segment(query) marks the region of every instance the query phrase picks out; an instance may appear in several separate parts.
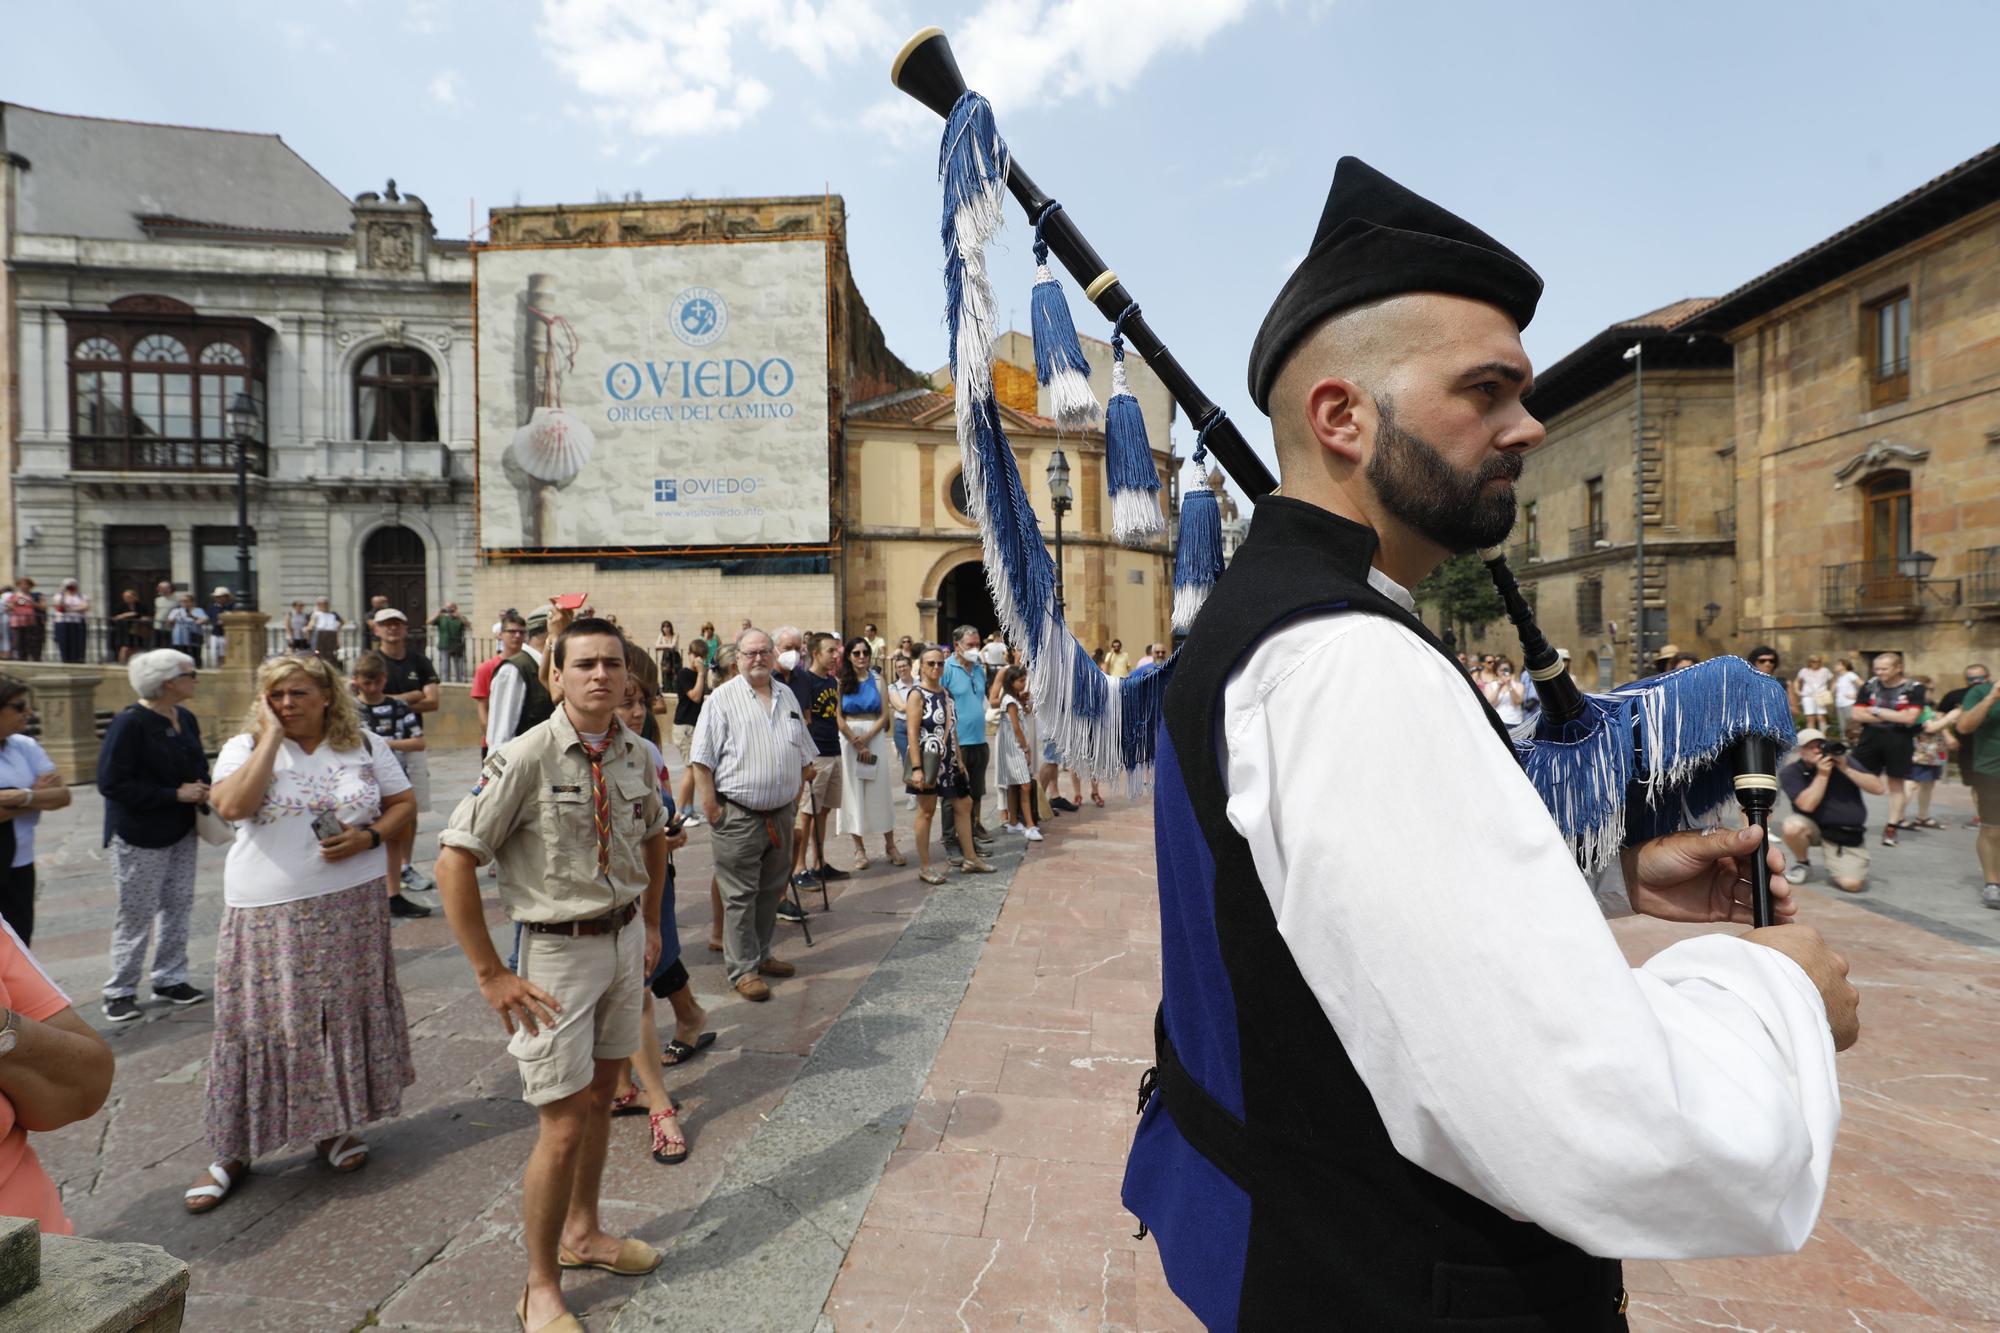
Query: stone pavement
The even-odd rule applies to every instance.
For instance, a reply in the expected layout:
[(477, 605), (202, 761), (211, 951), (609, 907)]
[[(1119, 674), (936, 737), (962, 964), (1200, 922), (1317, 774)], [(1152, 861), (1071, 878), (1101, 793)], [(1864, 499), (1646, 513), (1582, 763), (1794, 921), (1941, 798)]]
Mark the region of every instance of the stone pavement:
[[(111, 1100), (98, 1117), (33, 1140), (80, 1235), (158, 1243), (191, 1265), (190, 1330), (511, 1329), (521, 1276), (518, 1177), (535, 1132), (497, 1021), (480, 998), (442, 916), (393, 926), (418, 1075), (398, 1119), (368, 1130), (372, 1161), (361, 1173), (336, 1177), (317, 1164), (308, 1145), (255, 1164), (250, 1179), (213, 1214), (188, 1216), (180, 1198), (209, 1160), (201, 1129), (212, 1010), (147, 1004), (144, 1021), (109, 1027), (98, 1003), (115, 904), (95, 790), (78, 786), (73, 807), (44, 817), (36, 850), (42, 885), (35, 951), (89, 1020), (106, 1031), (120, 1062)], [(800, 1247), (801, 1211), (819, 1231), (837, 1230), (813, 1191), (834, 1178), (833, 1212), (852, 1195), (848, 1235), (910, 1109), (1020, 856), (1019, 839), (1003, 840), (999, 873), (936, 891), (882, 862), (833, 891), (829, 915), (808, 895), (815, 946), (781, 925), (780, 950), (801, 968), (761, 1006), (735, 998), (707, 947), (707, 835), (698, 828), (678, 861), (680, 920), (695, 992), (709, 1008), (717, 1046), (665, 1079), (682, 1103), (693, 1155), (672, 1169), (650, 1161), (642, 1116), (616, 1121), (604, 1194), (607, 1223), (665, 1246), (693, 1224), (691, 1244), (675, 1251), (672, 1288), (594, 1274), (569, 1279), (573, 1307), (604, 1329), (631, 1302), (620, 1327), (753, 1328), (725, 1313), (755, 1293), (812, 1327), (846, 1246)], [(221, 906), (221, 853), (203, 848), (193, 931), (194, 980), (208, 986)], [(476, 773), (464, 755), (432, 758), (437, 807), (447, 809)], [(768, 1195), (794, 1211), (779, 1224), (731, 1210), (744, 1193)], [(705, 1308), (689, 1263), (720, 1289), (723, 1309)], [(431, 858), (442, 815), (429, 816), (418, 862)], [(488, 919), (502, 935), (500, 911), (489, 899)], [(851, 863), (843, 839), (834, 861)]]
[[(618, 1122), (606, 1192), (608, 1221), (670, 1248), (668, 1264), (651, 1281), (572, 1277), (570, 1292), (598, 1329), (1172, 1329), (1193, 1327), (1117, 1195), (1157, 994), (1158, 934), (1149, 807), (1119, 800), (1058, 821), (1050, 841), (1026, 854), (1008, 839), (1002, 874), (934, 892), (881, 864), (838, 891), (809, 951), (789, 929), (782, 939), (802, 971), (762, 1007), (735, 1000), (705, 948), (707, 855), (701, 832), (678, 858), (686, 956), (721, 1040), (697, 1062), (666, 1077), (685, 1107), (694, 1153), (686, 1165), (660, 1169), (645, 1155), (642, 1119)], [(92, 1121), (34, 1139), (81, 1234), (158, 1243), (193, 1265), (190, 1329), (508, 1329), (520, 1274), (518, 1175), (534, 1130), (511, 1061), (440, 917), (394, 927), (419, 1076), (399, 1119), (371, 1130), (372, 1164), (350, 1178), (325, 1173), (306, 1147), (257, 1164), (251, 1181), (212, 1216), (186, 1216), (179, 1196), (207, 1160), (200, 1133), (210, 1011), (148, 1009), (146, 1020), (109, 1031), (121, 1063), (111, 1104)], [(2000, 915), (1978, 908), (1962, 789), (1943, 788), (1935, 812), (1952, 826), (1875, 852), (1875, 890), (1859, 900), (1808, 888), (1809, 915), (1851, 958), (1864, 997), (1862, 1046), (1842, 1058), (1846, 1111), (1828, 1206), (1808, 1250), (1789, 1259), (1628, 1265), (1636, 1328), (2000, 1329), (2000, 1117)], [(113, 902), (94, 793), (79, 787), (76, 806), (45, 818), (37, 854), (43, 882), (37, 953), (94, 1022)], [(220, 907), (220, 855), (204, 848), (195, 926), (197, 982), (207, 983)], [(1685, 932), (1636, 920), (1614, 927), (1636, 959)], [(473, 776), (467, 758), (434, 760), (440, 808)]]
[[(1139, 1239), (1118, 1195), (1140, 1074), (1151, 1062), (1151, 1015), (1157, 1001), (1159, 954), (1149, 809), (1120, 806), (1049, 844), (1019, 871), (910, 1123), (874, 1195), (825, 1310), (835, 1329), (1195, 1330), (1200, 1326), (1166, 1287), (1152, 1241)], [(1862, 997), (1862, 1043), (1841, 1058), (1844, 1111), (1829, 1199), (1811, 1242), (1796, 1257), (1626, 1265), (1634, 1329), (2000, 1331), (2000, 915), (1979, 908), (1966, 792), (1941, 787), (1934, 812), (1949, 829), (1905, 835), (1898, 849), (1875, 849), (1875, 889), (1861, 898), (1807, 888), (1804, 913), (1848, 956)], [(1612, 927), (1634, 962), (1697, 929), (1633, 918)]]

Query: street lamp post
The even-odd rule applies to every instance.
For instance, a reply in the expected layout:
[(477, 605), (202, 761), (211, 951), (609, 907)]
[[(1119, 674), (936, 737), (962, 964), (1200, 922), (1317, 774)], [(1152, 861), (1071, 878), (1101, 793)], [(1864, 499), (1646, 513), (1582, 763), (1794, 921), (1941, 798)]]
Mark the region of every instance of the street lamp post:
[(1061, 617), (1064, 607), (1063, 582), (1063, 519), (1074, 501), (1069, 478), (1069, 464), (1063, 451), (1058, 448), (1051, 453), (1046, 472), (1051, 508), (1054, 514), (1054, 557), (1055, 575), (1054, 594), (1057, 613)]
[(1624, 355), (1624, 359), (1633, 361), (1635, 373), (1634, 477), (1635, 493), (1633, 654), (1635, 679), (1647, 671), (1647, 613), (1645, 603), (1643, 416), (1643, 341), (1633, 345)]
[(226, 412), (229, 432), (235, 446), (237, 519), (236, 532), (237, 590), (243, 609), (254, 610), (257, 602), (251, 584), (248, 509), (248, 478), (250, 455), (259, 445), (261, 418), (255, 402), (247, 393), (238, 391)]

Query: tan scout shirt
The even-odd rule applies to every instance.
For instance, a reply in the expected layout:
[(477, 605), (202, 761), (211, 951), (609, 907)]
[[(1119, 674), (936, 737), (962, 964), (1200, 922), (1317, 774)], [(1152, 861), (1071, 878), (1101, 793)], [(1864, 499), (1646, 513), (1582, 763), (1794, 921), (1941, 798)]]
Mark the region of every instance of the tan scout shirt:
[(561, 922), (599, 917), (639, 898), (649, 883), (640, 843), (664, 834), (667, 820), (649, 757), (637, 737), (618, 722), (603, 764), (612, 820), (609, 876), (599, 872), (589, 759), (566, 710), (559, 705), (553, 716), (509, 742), (487, 758), (479, 788), (461, 801), (439, 841), (469, 853), (481, 866), (498, 859), (500, 898), (511, 919), (523, 922)]

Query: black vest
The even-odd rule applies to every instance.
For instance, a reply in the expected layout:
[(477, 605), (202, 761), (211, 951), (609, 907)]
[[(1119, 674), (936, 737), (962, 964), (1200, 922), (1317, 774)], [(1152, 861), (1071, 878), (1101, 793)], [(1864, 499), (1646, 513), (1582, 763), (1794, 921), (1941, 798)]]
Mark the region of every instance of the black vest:
[[(1156, 1028), (1158, 1062), (1126, 1175), (1125, 1201), (1156, 1236), (1170, 1285), (1212, 1328), (1623, 1330), (1621, 1270), (1487, 1204), (1403, 1158), (1279, 932), (1247, 844), (1228, 822), (1218, 729), (1226, 680), (1261, 640), (1290, 621), (1336, 609), (1386, 616), (1446, 652), (1419, 621), (1365, 581), (1377, 543), (1372, 531), (1302, 502), (1276, 497), (1259, 501), (1250, 534), (1197, 620), (1168, 681), (1154, 785), (1162, 918), (1163, 1002)], [(1505, 728), (1488, 707), (1496, 744), (1509, 744)]]

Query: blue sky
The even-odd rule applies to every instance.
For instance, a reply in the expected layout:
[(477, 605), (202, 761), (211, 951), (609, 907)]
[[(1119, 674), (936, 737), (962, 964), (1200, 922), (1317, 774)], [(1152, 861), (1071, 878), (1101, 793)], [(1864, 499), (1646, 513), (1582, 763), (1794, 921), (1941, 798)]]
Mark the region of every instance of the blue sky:
[[(1525, 344), (1545, 366), (1606, 325), (1682, 297), (1727, 291), (2000, 139), (1991, 60), (2000, 45), (2000, 7), (1989, 3), (1565, 3), (1475, 4), (1380, 0), (708, 0), (397, 0), (206, 0), (11, 6), (0, 51), (0, 98), (64, 112), (277, 132), (346, 193), (378, 188), (387, 176), (427, 200), (444, 235), (465, 236), (469, 207), (582, 200), (637, 190), (651, 197), (835, 192), (846, 197), (856, 279), (898, 354), (920, 369), (942, 363), (934, 121), (887, 87), (887, 63), (905, 35), (931, 22), (948, 28), (972, 84), (991, 96), (1014, 154), (1077, 218), (1193, 374), (1261, 446), (1266, 430), (1243, 388), (1247, 347), (1271, 299), (1308, 244), (1336, 158), (1352, 152), (1481, 225), (1540, 269), (1548, 287)], [(1014, 216), (994, 266), (1003, 309), (1024, 325), (1032, 273), (1025, 226)], [(1107, 332), (1077, 298), (1079, 328)]]

